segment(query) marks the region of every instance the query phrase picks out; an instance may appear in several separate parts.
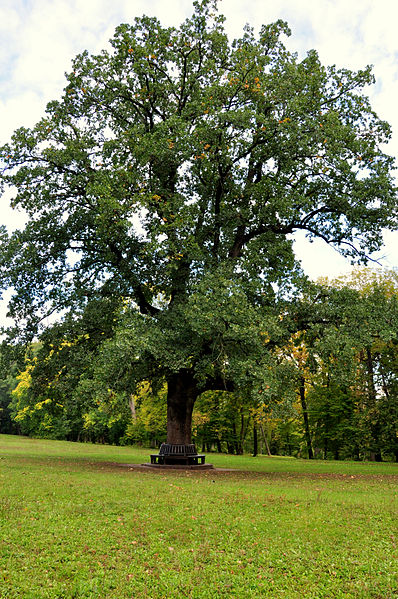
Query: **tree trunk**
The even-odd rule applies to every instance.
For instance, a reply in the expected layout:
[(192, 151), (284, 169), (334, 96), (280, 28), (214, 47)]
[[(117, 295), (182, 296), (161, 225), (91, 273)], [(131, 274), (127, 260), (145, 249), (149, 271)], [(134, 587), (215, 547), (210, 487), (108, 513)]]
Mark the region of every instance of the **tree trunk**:
[(374, 375), (373, 358), (371, 348), (367, 347), (366, 350), (366, 362), (368, 378), (368, 389), (369, 405), (370, 409), (373, 414), (373, 420), (372, 417), (372, 413), (370, 415), (371, 417), (370, 431), (373, 438), (374, 450), (374, 458), (376, 462), (382, 462), (382, 456), (380, 446), (381, 427), (379, 409), (377, 402), (376, 385), (375, 387)]
[(238, 449), (237, 454), (242, 455), (243, 455), (244, 451), (244, 442), (246, 435), (248, 422), (248, 418), (245, 422), (245, 420), (243, 408), (242, 406), (240, 409), (240, 428), (238, 445)]
[(234, 453), (237, 455), (239, 455), (239, 448), (238, 437), (236, 427), (235, 419), (234, 418), (232, 422), (233, 442), (234, 449), (233, 453)]
[(253, 429), (253, 457), (256, 457), (258, 454), (258, 441), (257, 428), (255, 423), (254, 422)]
[(192, 444), (192, 439), (191, 435), (192, 427), (192, 415), (194, 404), (199, 394), (192, 372), (188, 370), (183, 370), (168, 378), (167, 382), (168, 386), (167, 401), (167, 443), (174, 444)]
[(227, 442), (227, 453), (231, 455), (232, 455), (236, 452), (234, 452), (234, 448), (232, 444), (228, 441)]
[(305, 436), (307, 446), (308, 456), (309, 459), (313, 459), (313, 453), (311, 439), (307, 407), (305, 393), (305, 380), (304, 376), (300, 376), (300, 383), (299, 392), (302, 409), (304, 422)]
[(267, 451), (267, 455), (270, 456), (272, 455), (270, 449), (268, 441), (266, 436), (265, 433), (262, 423), (260, 421), (260, 427), (263, 439), (266, 446)]
[(136, 423), (137, 419), (135, 403), (134, 395), (132, 393), (129, 398), (129, 405), (133, 422)]
[(386, 399), (388, 403), (388, 414), (389, 436), (392, 449), (394, 457), (396, 462), (398, 462), (398, 437), (396, 432), (395, 415), (394, 410), (385, 376), (384, 369), (380, 363), (380, 370), (382, 378), (382, 383), (383, 389)]

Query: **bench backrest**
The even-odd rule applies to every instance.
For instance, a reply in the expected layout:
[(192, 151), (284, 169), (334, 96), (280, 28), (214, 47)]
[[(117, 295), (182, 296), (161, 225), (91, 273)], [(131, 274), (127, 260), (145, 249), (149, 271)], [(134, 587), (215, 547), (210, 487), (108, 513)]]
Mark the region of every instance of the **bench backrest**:
[(196, 448), (194, 444), (174, 444), (164, 443), (160, 446), (159, 453), (161, 455), (179, 455), (183, 456), (190, 455), (197, 455)]

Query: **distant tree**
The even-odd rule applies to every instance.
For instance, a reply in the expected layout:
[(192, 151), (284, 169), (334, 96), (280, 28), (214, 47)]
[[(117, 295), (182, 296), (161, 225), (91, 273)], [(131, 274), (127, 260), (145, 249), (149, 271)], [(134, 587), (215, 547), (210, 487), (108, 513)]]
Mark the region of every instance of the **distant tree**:
[(18, 333), (35, 334), (46, 315), (66, 309), (72, 313), (99, 298), (117, 297), (135, 303), (122, 336), (113, 343), (133, 381), (167, 380), (168, 443), (190, 442), (192, 411), (198, 395), (206, 390), (244, 389), (255, 397), (269, 385), (269, 351), (286, 335), (274, 300), (297, 283), (298, 271), (293, 252), (291, 235), (298, 229), (335, 247), (344, 255), (361, 260), (382, 245), (382, 229), (397, 226), (396, 197), (391, 175), (393, 160), (380, 149), (390, 136), (389, 125), (377, 117), (362, 90), (374, 81), (369, 67), (357, 72), (322, 66), (314, 50), (301, 60), (287, 50), (280, 38), (291, 33), (282, 20), (261, 28), (257, 37), (248, 25), (241, 38), (229, 43), (215, 0), (194, 1), (194, 14), (178, 28), (165, 28), (154, 18), (142, 17), (133, 24), (118, 26), (110, 48), (93, 57), (85, 51), (74, 60), (63, 97), (47, 105), (46, 115), (32, 129), (20, 128), (0, 151), (2, 184), (16, 190), (11, 204), (28, 212), (27, 227), (10, 235), (1, 230), (0, 273), (2, 286), (14, 288), (9, 314), (18, 320)]
[(156, 447), (166, 439), (167, 419), (166, 401), (167, 389), (165, 384), (156, 392), (153, 391), (151, 384), (147, 381), (143, 381), (137, 388), (135, 394), (131, 394), (129, 399), (131, 411), (130, 419), (125, 431), (125, 434), (122, 440), (125, 443), (135, 443), (144, 444)]
[[(112, 335), (120, 312), (120, 305), (113, 300), (102, 299), (90, 302), (83, 311), (66, 317), (62, 323), (53, 324), (42, 333), (40, 344), (35, 344), (25, 359), (25, 366), (18, 378), (19, 382), (10, 405), (11, 412), (21, 431), (26, 434), (56, 438), (102, 440), (115, 441), (115, 433), (110, 432), (110, 419), (116, 427), (115, 419), (121, 410), (117, 412), (115, 399), (93, 375), (96, 359), (104, 341)], [(111, 404), (115, 412), (108, 416)], [(124, 411), (128, 416), (128, 402)]]
[[(318, 448), (322, 446), (325, 458), (330, 451), (337, 459), (341, 452), (350, 456), (367, 456), (381, 461), (382, 454), (397, 457), (397, 402), (396, 387), (397, 375), (396, 364), (398, 352), (398, 281), (396, 272), (362, 268), (354, 270), (350, 275), (333, 281), (324, 279), (320, 288), (314, 290), (312, 296), (302, 302), (301, 329), (300, 335), (307, 354), (307, 366), (312, 372), (308, 387), (308, 397), (309, 423)], [(312, 306), (310, 315), (308, 305)]]
[(358, 411), (358, 429), (362, 434), (365, 453), (377, 461), (381, 461), (384, 455), (392, 455), (398, 461), (398, 400), (397, 389), (398, 373), (397, 369), (398, 347), (398, 275), (396, 271), (370, 271), (366, 268), (355, 271), (353, 278), (347, 280), (347, 285), (356, 285), (361, 296), (363, 319), (362, 341), (358, 354), (359, 360), (357, 385), (359, 406)]
[(0, 434), (12, 434), (17, 432), (17, 428), (11, 417), (10, 405), (12, 401), (12, 392), (18, 383), (16, 376), (16, 371), (5, 378), (0, 380)]

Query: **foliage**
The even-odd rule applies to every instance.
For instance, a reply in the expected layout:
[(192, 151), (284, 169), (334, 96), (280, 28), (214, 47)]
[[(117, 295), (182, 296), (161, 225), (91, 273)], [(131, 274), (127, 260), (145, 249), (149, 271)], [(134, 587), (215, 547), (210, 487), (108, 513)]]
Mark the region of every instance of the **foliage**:
[[(19, 383), (13, 393), (14, 397), (11, 406), (15, 420), (24, 434), (57, 438), (117, 441), (124, 432), (126, 415), (118, 437), (118, 423), (124, 417), (118, 412), (111, 413), (112, 396), (96, 381), (87, 382), (94, 367), (94, 363), (97, 352), (107, 338), (112, 335), (120, 307), (114, 302), (106, 300), (91, 302), (84, 311), (48, 328), (42, 335), (33, 357), (26, 356), (26, 369), (19, 376)], [(96, 411), (102, 412), (94, 415)]]
[(164, 384), (158, 393), (154, 393), (151, 386), (148, 382), (144, 382), (139, 385), (135, 395), (132, 396), (130, 400), (135, 406), (130, 424), (127, 427), (125, 434), (125, 439), (130, 443), (150, 444), (155, 447), (166, 440), (166, 402), (167, 388)]
[(0, 347), (0, 433), (8, 433), (12, 434), (17, 432), (17, 427), (12, 419), (10, 405), (12, 401), (12, 391), (18, 385), (17, 376), (20, 368), (24, 368), (26, 353), (18, 346), (11, 347), (4, 340)]
[(7, 378), (0, 380), (0, 432), (4, 434), (7, 433), (11, 434), (16, 432), (16, 428), (11, 418), (10, 408), (10, 404), (12, 399), (11, 393), (17, 382), (15, 378), (15, 374), (10, 374)]
[(307, 433), (312, 439), (307, 439), (318, 453), (322, 451), (326, 458), (330, 451), (334, 457), (372, 456), (380, 461), (383, 456), (397, 458), (397, 432), (396, 422), (397, 398), (395, 387), (397, 373), (393, 364), (397, 354), (398, 307), (397, 298), (396, 273), (360, 269), (345, 279), (329, 282), (325, 280), (301, 301), (295, 316), (301, 321), (300, 332), (295, 335), (289, 345), (290, 358), (295, 357), (298, 375), (305, 382), (302, 391), (306, 396), (306, 405), (301, 407), (307, 411), (309, 422)]

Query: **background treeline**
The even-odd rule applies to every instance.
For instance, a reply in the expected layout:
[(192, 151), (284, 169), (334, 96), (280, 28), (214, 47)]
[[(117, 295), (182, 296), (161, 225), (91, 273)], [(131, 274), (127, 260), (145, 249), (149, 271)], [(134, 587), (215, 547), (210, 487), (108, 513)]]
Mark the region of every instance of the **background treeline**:
[[(240, 453), (246, 452), (301, 456), (310, 458), (398, 460), (398, 272), (364, 269), (355, 269), (349, 277), (310, 286), (298, 296), (279, 306), (279, 321), (285, 335), (279, 334), (272, 347), (272, 360), (265, 376), (267, 390), (256, 398), (244, 389), (203, 393), (196, 403), (193, 421), (193, 437), (200, 449)], [(136, 387), (131, 384), (128, 356), (134, 355), (134, 338), (130, 334), (127, 306), (99, 299), (89, 304), (81, 314), (49, 327), (24, 355), (23, 362), (10, 360), (11, 347), (4, 344), (2, 354), (4, 376), (0, 383), (0, 432), (61, 439), (120, 444), (137, 443), (154, 447), (166, 439), (166, 385), (144, 380)], [(271, 329), (263, 332), (268, 344), (273, 333)]]

